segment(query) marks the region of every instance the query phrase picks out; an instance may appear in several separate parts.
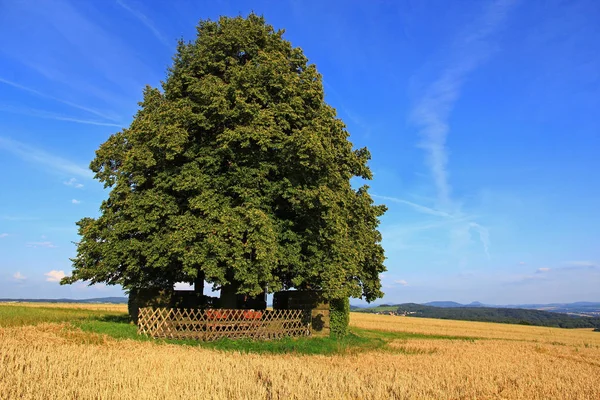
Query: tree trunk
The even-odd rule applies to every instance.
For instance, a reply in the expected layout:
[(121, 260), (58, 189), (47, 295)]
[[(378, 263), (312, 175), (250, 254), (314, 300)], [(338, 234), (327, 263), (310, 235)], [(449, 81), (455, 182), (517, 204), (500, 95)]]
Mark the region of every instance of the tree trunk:
[(204, 289), (205, 273), (199, 269), (198, 270), (197, 275), (194, 281), (194, 291), (198, 299), (201, 299), (204, 293)]
[(227, 309), (233, 309), (238, 308), (237, 299), (237, 292), (239, 288), (240, 284), (238, 281), (231, 279), (229, 284), (222, 286), (220, 296), (220, 308)]

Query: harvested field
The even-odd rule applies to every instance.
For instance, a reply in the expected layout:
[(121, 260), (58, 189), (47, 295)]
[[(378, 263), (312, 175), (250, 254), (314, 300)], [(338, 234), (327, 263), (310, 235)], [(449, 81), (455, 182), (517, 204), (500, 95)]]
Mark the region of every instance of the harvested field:
[(111, 336), (82, 330), (68, 322), (5, 326), (0, 319), (0, 391), (3, 399), (169, 399), (173, 398), (234, 399), (430, 399), (491, 399), (498, 398), (521, 399), (600, 399), (600, 388), (596, 383), (600, 373), (600, 334), (587, 331), (371, 315), (352, 313), (351, 324), (355, 334), (367, 340), (383, 340), (386, 346), (373, 349), (357, 349), (329, 355), (273, 354), (246, 353), (130, 339), (119, 340)]

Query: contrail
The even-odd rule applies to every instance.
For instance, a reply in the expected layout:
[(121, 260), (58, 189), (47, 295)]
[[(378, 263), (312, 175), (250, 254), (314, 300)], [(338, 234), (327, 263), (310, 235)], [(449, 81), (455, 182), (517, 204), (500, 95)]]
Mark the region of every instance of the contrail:
[(469, 223), (470, 228), (471, 228), (478, 232), (480, 240), (483, 246), (486, 255), (490, 260), (489, 245), (490, 247), (489, 233), (488, 229), (481, 225), (473, 222)]
[[(448, 152), (446, 141), (450, 129), (448, 121), (453, 108), (460, 95), (463, 84), (469, 75), (486, 61), (491, 53), (490, 39), (501, 27), (515, 1), (511, 0), (499, 0), (490, 4), (481, 19), (475, 23), (475, 28), (467, 31), (458, 39), (454, 54), (448, 66), (443, 70), (438, 78), (426, 88), (424, 96), (417, 102), (412, 112), (412, 120), (419, 128), (419, 134), (422, 140), (419, 145), (425, 150), (427, 163), (437, 191), (437, 204), (435, 212), (440, 216), (443, 211), (438, 210), (452, 210), (448, 215), (456, 213), (452, 199), (447, 167), (448, 161)], [(486, 257), (490, 258), (489, 250), (490, 244), (489, 232), (487, 228), (474, 222), (470, 222), (466, 231), (472, 229), (478, 232)], [(466, 230), (461, 227), (460, 231)]]
[(43, 165), (55, 171), (88, 179), (94, 178), (92, 171), (63, 158), (50, 154), (42, 150), (14, 140), (0, 136), (0, 150), (6, 150), (26, 161)]
[(29, 108), (19, 108), (15, 107), (7, 106), (0, 104), (0, 111), (8, 112), (18, 114), (34, 117), (62, 121), (73, 122), (83, 124), (101, 126), (106, 126), (119, 128), (123, 128), (123, 125), (117, 124), (111, 122), (107, 122), (83, 119), (69, 116), (66, 116), (46, 111)]
[(2, 83), (13, 87), (33, 94), (39, 97), (47, 98), (52, 100), (69, 106), (77, 109), (82, 110), (105, 119), (110, 121), (117, 122), (121, 122), (113, 117), (112, 117), (94, 109), (87, 107), (74, 103), (49, 95), (39, 91), (32, 88), (27, 87), (18, 83), (4, 79), (0, 77), (0, 83)]
[(422, 213), (452, 219), (457, 217), (446, 212), (435, 209), (419, 204), (402, 199), (388, 196), (384, 196), (375, 194), (372, 194), (371, 196), (382, 200), (386, 200), (398, 203), (407, 205), (418, 211)]
[(173, 49), (175, 42), (172, 43), (164, 37), (156, 27), (155, 27), (153, 22), (144, 14), (132, 8), (121, 0), (117, 0), (117, 4), (130, 13), (149, 29), (158, 40), (166, 46)]
[(500, 0), (491, 4), (474, 31), (467, 32), (461, 37), (455, 59), (451, 64), (444, 69), (438, 79), (428, 86), (423, 97), (417, 103), (412, 112), (412, 119), (419, 128), (419, 133), (422, 138), (420, 145), (426, 152), (426, 159), (437, 190), (440, 207), (448, 207), (451, 203), (451, 187), (449, 183), (447, 170), (448, 156), (446, 145), (446, 140), (449, 130), (448, 120), (455, 103), (458, 99), (464, 82), (468, 75), (481, 65), (488, 57), (491, 51), (488, 40), (501, 26), (514, 2), (513, 0)]

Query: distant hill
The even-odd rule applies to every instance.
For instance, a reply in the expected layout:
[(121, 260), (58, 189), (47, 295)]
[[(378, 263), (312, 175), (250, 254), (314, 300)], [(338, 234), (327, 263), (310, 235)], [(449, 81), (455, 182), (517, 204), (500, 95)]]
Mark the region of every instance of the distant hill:
[(475, 301), (470, 303), (466, 306), (471, 307), (485, 307), (488, 305), (484, 305), (484, 304), (477, 301)]
[(351, 305), (351, 311), (358, 312), (369, 313), (386, 312), (396, 312), (398, 305), (394, 305), (385, 304), (376, 306), (368, 307), (362, 307), (354, 306), (354, 309)]
[(576, 316), (554, 312), (517, 308), (468, 307), (448, 307), (444, 308), (412, 303), (399, 304), (396, 313), (413, 317), (434, 318), (445, 319), (475, 321), (507, 323), (567, 328), (600, 328), (600, 318), (596, 317)]
[(129, 302), (127, 297), (105, 297), (103, 298), (77, 299), (69, 299), (65, 298), (59, 299), (14, 299), (0, 298), (0, 302), (28, 302), (61, 303), (106, 303), (121, 304)]
[[(468, 307), (472, 308), (476, 307), (499, 308), (515, 308), (539, 310), (545, 311), (580, 315), (596, 317), (600, 317), (600, 302), (584, 302), (562, 303), (538, 304), (525, 304), (503, 305), (496, 305), (486, 304), (476, 301), (467, 304), (463, 304), (452, 301), (432, 301), (422, 305), (445, 308), (463, 308)], [(357, 311), (371, 312), (384, 309), (387, 310), (394, 305), (388, 304), (382, 304), (377, 306), (366, 307), (354, 306)], [(397, 307), (399, 303), (394, 306)]]
[(432, 302), (424, 303), (424, 305), (435, 307), (449, 308), (458, 307), (464, 307), (464, 305), (456, 302), (450, 301), (434, 301)]
[(563, 303), (537, 304), (494, 305), (484, 304), (476, 301), (469, 304), (465, 304), (449, 301), (435, 301), (433, 302), (424, 303), (424, 305), (436, 307), (447, 308), (483, 307), (492, 308), (513, 308), (539, 310), (545, 311), (579, 315), (583, 316), (600, 317), (600, 302), (585, 302)]

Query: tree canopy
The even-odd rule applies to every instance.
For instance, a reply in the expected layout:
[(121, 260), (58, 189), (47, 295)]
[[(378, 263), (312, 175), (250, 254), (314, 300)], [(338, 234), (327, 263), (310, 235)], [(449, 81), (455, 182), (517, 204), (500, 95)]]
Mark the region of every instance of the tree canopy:
[(122, 285), (126, 289), (149, 287), (172, 288), (175, 282), (192, 282), (201, 277), (218, 288), (235, 283), (236, 292), (255, 295), (267, 288), (269, 292), (289, 288), (322, 290), (327, 298), (362, 297), (370, 301), (382, 296), (379, 274), (385, 270), (381, 236), (377, 228), (386, 206), (375, 205), (365, 186), (353, 189), (351, 178), (372, 179), (367, 163), (371, 156), (366, 148), (353, 149), (347, 130), (333, 108), (325, 103), (321, 76), (299, 48), (295, 48), (260, 17), (252, 14), (247, 17), (221, 18), (217, 21), (200, 21), (194, 42), (180, 42), (162, 89), (146, 87), (140, 107), (130, 127), (112, 135), (101, 145), (89, 167), (109, 191), (98, 218), (84, 218), (77, 223), (80, 236), (72, 276), (62, 279), (62, 283), (81, 281)]

